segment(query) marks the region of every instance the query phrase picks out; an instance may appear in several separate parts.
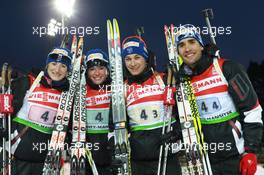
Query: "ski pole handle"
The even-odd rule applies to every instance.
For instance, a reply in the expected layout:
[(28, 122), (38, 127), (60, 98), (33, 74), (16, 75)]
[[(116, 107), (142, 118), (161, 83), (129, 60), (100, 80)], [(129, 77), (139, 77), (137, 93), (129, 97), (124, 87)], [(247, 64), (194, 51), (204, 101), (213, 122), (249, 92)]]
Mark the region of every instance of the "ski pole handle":
[(211, 19), (213, 19), (214, 15), (213, 16), (213, 11), (210, 7), (209, 9), (204, 9), (202, 12), (205, 18), (206, 24), (209, 30), (210, 35), (210, 39), (212, 43), (216, 45), (215, 36), (213, 34), (211, 25), (210, 20)]

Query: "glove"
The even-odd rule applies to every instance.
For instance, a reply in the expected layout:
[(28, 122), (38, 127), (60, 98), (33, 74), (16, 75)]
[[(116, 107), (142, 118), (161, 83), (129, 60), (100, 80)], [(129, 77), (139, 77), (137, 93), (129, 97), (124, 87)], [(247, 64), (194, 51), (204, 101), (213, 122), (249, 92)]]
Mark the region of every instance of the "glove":
[(174, 133), (172, 132), (174, 131), (169, 131), (171, 132), (166, 133), (163, 135), (162, 135), (160, 140), (161, 140), (160, 144), (170, 143), (174, 143), (178, 141), (176, 140), (179, 140), (179, 137)]
[(112, 158), (111, 165), (111, 169), (113, 174), (119, 174), (120, 172), (123, 167), (123, 165), (122, 161), (117, 159), (113, 156)]
[(254, 175), (256, 171), (257, 167), (257, 159), (255, 154), (253, 153), (247, 153), (243, 155), (241, 160), (240, 161), (240, 171), (242, 174), (243, 175)]
[(9, 114), (13, 113), (12, 100), (13, 102), (13, 95), (11, 94), (0, 94), (0, 113)]

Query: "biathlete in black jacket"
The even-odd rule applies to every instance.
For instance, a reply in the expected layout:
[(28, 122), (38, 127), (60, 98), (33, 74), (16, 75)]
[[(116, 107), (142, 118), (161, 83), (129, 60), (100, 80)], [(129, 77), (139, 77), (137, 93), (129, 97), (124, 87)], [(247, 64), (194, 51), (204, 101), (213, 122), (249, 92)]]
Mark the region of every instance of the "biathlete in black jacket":
[(196, 99), (201, 119), (203, 133), (205, 141), (208, 145), (209, 158), (210, 158), (212, 169), (214, 175), (235, 175), (239, 174), (246, 175), (253, 175), (256, 171), (257, 161), (256, 154), (260, 146), (262, 135), (262, 130), (263, 124), (261, 118), (261, 114), (262, 110), (255, 92), (244, 68), (239, 64), (233, 61), (222, 58), (217, 58), (211, 57), (212, 53), (208, 52), (199, 33), (193, 25), (187, 24), (177, 28), (176, 39), (178, 53), (182, 58), (184, 63), (180, 67), (180, 75), (185, 76), (190, 76)]

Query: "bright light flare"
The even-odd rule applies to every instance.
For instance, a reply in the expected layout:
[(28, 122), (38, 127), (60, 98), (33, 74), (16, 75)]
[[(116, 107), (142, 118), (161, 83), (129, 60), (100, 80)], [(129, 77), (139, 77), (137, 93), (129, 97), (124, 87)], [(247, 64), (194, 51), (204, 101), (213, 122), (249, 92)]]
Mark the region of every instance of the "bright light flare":
[(49, 24), (48, 25), (48, 30), (47, 34), (51, 36), (55, 36), (60, 28), (62, 27), (62, 24), (61, 23), (56, 21), (55, 19), (51, 19)]
[(73, 8), (75, 1), (76, 0), (55, 0), (55, 5), (56, 7), (60, 12), (61, 13), (66, 16), (69, 17), (73, 14)]

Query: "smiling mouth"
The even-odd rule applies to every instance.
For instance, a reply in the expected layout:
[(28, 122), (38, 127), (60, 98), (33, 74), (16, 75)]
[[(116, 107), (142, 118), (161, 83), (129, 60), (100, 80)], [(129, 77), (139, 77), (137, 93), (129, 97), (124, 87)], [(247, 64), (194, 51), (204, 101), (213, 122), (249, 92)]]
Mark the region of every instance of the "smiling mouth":
[(102, 77), (98, 78), (93, 78), (93, 80), (98, 81), (99, 81), (103, 79)]
[(60, 74), (52, 73), (52, 75), (56, 77), (60, 77), (61, 75)]
[(130, 68), (131, 71), (137, 71), (139, 69), (137, 68)]
[(194, 56), (196, 54), (194, 53), (188, 53), (190, 54), (185, 54), (185, 57), (189, 58), (190, 57)]

